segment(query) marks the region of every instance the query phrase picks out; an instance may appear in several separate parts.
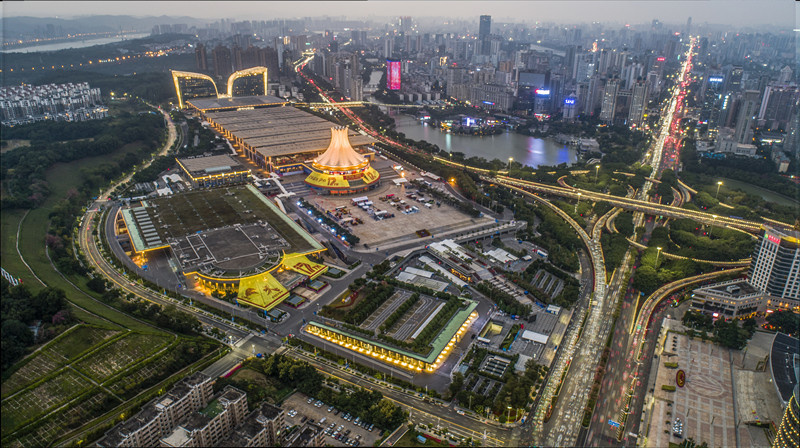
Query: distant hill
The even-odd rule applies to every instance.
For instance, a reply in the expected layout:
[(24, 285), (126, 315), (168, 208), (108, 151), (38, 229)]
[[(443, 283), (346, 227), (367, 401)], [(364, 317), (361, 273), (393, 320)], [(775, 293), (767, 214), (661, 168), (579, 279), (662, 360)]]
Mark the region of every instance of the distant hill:
[(90, 33), (102, 33), (135, 30), (148, 33), (154, 25), (184, 23), (189, 26), (206, 24), (207, 20), (188, 17), (157, 16), (143, 17), (102, 15), (66, 19), (30, 17), (24, 16), (3, 18), (3, 43), (21, 39), (26, 40), (32, 37), (63, 37), (67, 34)]

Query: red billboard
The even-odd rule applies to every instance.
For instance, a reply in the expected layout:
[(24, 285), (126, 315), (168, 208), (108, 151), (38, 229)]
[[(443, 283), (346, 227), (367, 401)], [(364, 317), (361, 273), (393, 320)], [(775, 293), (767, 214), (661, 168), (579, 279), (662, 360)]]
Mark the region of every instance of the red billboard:
[(387, 59), (387, 76), (386, 80), (387, 88), (391, 90), (399, 90), (401, 85), (401, 64), (399, 60)]

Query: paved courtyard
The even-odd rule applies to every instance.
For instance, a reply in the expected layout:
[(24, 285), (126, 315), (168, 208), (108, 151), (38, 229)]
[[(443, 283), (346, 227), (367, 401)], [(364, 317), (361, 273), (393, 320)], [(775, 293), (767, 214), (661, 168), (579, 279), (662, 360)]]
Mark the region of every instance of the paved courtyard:
[[(733, 385), (731, 374), (731, 360), (728, 349), (697, 339), (693, 340), (683, 335), (669, 332), (664, 342), (665, 346), (661, 356), (654, 362), (658, 362), (657, 379), (655, 385), (655, 402), (652, 411), (647, 446), (665, 447), (672, 443), (679, 443), (690, 437), (698, 443), (707, 442), (709, 446), (737, 446), (737, 440), (735, 426)], [(673, 434), (673, 425), (678, 418), (683, 422), (683, 431), (681, 439)], [(684, 387), (678, 387), (676, 383), (676, 374), (678, 370), (685, 370), (686, 382)], [(676, 386), (675, 392), (662, 390), (662, 385)], [(666, 367), (666, 362), (674, 362), (678, 364), (677, 368)], [(739, 446), (749, 446), (749, 441)]]

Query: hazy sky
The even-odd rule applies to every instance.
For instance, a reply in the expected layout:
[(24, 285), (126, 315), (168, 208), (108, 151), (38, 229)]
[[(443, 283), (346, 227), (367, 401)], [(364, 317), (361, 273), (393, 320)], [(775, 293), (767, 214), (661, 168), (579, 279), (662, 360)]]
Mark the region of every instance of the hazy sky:
[(491, 2), (474, 0), (436, 1), (393, 1), (389, 0), (292, 2), (282, 1), (229, 1), (151, 1), (135, 2), (121, 1), (53, 2), (45, 1), (3, 2), (0, 6), (3, 16), (68, 17), (100, 14), (146, 16), (189, 16), (199, 18), (267, 19), (278, 17), (298, 17), (328, 15), (353, 17), (407, 15), (469, 18), (488, 13), (500, 21), (551, 21), (569, 23), (594, 21), (636, 23), (648, 22), (655, 18), (667, 23), (684, 23), (690, 15), (695, 24), (704, 23), (798, 28), (796, 23), (800, 22), (800, 4), (790, 0), (632, 0), (615, 1), (583, 0), (540, 1), (536, 0), (504, 1)]

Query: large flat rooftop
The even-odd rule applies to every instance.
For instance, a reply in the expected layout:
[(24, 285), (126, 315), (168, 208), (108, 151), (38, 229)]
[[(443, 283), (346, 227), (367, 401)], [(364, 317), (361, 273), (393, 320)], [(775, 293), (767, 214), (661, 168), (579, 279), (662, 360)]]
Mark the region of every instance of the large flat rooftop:
[(321, 250), (322, 246), (252, 185), (193, 191), (142, 201), (141, 205), (122, 210), (134, 248), (139, 251), (172, 245), (184, 268), (199, 265), (207, 261), (222, 269), (240, 269), (251, 268), (261, 260), (266, 261), (271, 253), (279, 256), (279, 251), (305, 253)]
[(249, 170), (234, 158), (229, 155), (216, 155), (213, 156), (181, 158), (177, 159), (180, 165), (194, 178), (207, 175), (248, 171)]
[[(207, 112), (205, 118), (232, 134), (233, 139), (266, 157), (275, 157), (303, 153), (323, 152), (328, 147), (331, 137), (331, 130), (336, 124), (310, 113), (294, 107), (272, 107), (247, 110), (234, 110)], [(348, 134), (352, 147), (362, 146), (375, 141), (370, 137), (351, 130)]]
[(185, 101), (186, 103), (202, 111), (225, 109), (232, 109), (244, 107), (262, 107), (274, 105), (281, 105), (286, 103), (287, 101), (281, 98), (269, 95), (263, 95), (261, 96), (248, 96), (224, 98), (196, 98)]

